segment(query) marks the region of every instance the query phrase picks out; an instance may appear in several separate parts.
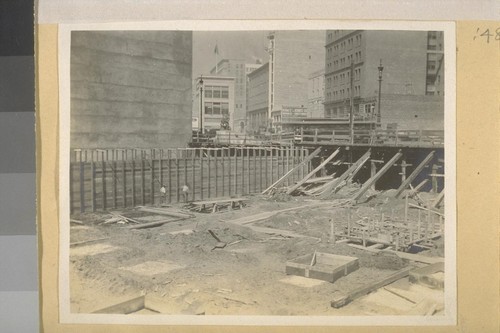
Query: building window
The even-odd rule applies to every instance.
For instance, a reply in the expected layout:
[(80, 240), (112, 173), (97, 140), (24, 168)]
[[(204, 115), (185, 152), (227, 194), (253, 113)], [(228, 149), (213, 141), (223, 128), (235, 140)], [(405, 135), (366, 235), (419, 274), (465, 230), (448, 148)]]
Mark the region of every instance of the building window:
[[(220, 103), (221, 114), (226, 115), (230, 114), (229, 113), (229, 104), (227, 103)], [(240, 103), (240, 107), (241, 109), (241, 105)]]
[(205, 86), (205, 90), (204, 95), (206, 98), (212, 98), (212, 88), (214, 87), (210, 86)]
[(229, 96), (228, 87), (226, 86), (222, 87), (221, 88), (221, 98), (227, 98), (225, 99), (229, 98)]
[(212, 102), (205, 102), (205, 114), (209, 115), (213, 114), (213, 109)]

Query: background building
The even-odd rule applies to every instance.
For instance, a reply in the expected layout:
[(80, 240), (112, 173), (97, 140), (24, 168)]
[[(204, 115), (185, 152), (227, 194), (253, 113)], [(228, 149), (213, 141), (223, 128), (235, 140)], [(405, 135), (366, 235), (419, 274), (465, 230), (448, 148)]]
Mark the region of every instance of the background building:
[(310, 74), (309, 78), (308, 87), (308, 101), (307, 108), (309, 117), (316, 118), (324, 117), (324, 81), (325, 73), (324, 68)]
[(396, 124), (400, 128), (428, 128), (443, 129), (444, 111), (442, 76), (443, 66), (443, 33), (416, 31), (376, 31), (354, 30), (331, 30), (326, 32), (325, 95), (325, 116), (332, 118), (349, 118), (351, 96), (353, 100), (355, 118), (361, 120), (377, 120), (379, 85), (379, 68), (381, 60), (383, 66), (381, 86), (381, 113), (379, 126), (385, 127), (389, 124)]
[[(199, 128), (200, 108), (203, 107), (202, 120), (202, 125), (204, 130), (216, 130), (221, 129), (221, 124), (223, 119), (227, 120), (228, 124), (232, 124), (234, 117), (234, 90), (234, 77), (210, 76), (203, 76), (196, 79), (197, 84), (193, 102), (192, 114), (193, 118), (193, 125)], [(203, 92), (202, 96), (199, 95), (202, 90)]]
[(247, 132), (254, 133), (263, 132), (268, 128), (269, 122), (269, 62), (248, 74), (247, 91), (247, 111), (246, 115), (247, 119)]
[(136, 147), (141, 148), (164, 147), (186, 147), (191, 137), (191, 112), (192, 32), (158, 31), (76, 31), (71, 34), (71, 135), (70, 143), (72, 148), (109, 148)]
[(308, 30), (306, 31), (278, 31), (272, 32), (268, 35), (269, 43), (268, 51), (269, 53), (269, 96), (268, 117), (270, 118), (273, 111), (283, 110), (283, 106), (290, 107), (307, 107), (309, 99), (308, 92), (309, 80), (311, 73), (324, 69), (325, 50), (324, 46), (325, 40), (324, 31)]
[(244, 60), (232, 59), (222, 59), (211, 71), (210, 73), (215, 76), (234, 77), (234, 114), (233, 121), (231, 124), (232, 131), (239, 132), (245, 132), (246, 114), (246, 90), (247, 74), (251, 73), (254, 70), (263, 65), (259, 64), (247, 64)]

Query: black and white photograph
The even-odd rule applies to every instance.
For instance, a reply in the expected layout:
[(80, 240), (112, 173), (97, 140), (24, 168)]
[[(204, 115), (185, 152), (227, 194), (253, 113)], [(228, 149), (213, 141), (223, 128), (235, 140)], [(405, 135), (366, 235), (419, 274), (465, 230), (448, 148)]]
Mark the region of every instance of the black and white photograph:
[(62, 26), (60, 33), (60, 234), (60, 299), (63, 322), (114, 322), (254, 325), (258, 323), (327, 325), (348, 324), (444, 324), (456, 319), (455, 227), (455, 35), (454, 26), (440, 22), (311, 22), (273, 23), (251, 23), (156, 24), (152, 26), (88, 25)]

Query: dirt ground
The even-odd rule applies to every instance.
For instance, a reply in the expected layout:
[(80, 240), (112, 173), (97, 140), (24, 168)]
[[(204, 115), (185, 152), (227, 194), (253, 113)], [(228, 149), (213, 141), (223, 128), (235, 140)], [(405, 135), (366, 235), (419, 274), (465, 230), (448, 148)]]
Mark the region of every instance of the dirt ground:
[[(230, 210), (213, 213), (194, 213), (192, 218), (146, 229), (127, 229), (128, 224), (99, 224), (111, 216), (106, 213), (91, 213), (71, 216), (84, 224), (71, 224), (70, 242), (77, 244), (70, 247), (70, 287), (72, 312), (89, 313), (141, 295), (151, 296), (161, 302), (163, 314), (246, 315), (366, 315), (425, 314), (430, 306), (435, 306), (437, 315), (443, 312), (443, 291), (409, 283), (406, 277), (337, 309), (330, 306), (334, 291), (348, 292), (389, 275), (409, 265), (419, 267), (424, 265), (403, 259), (390, 252), (375, 253), (352, 247), (342, 241), (334, 244), (330, 236), (332, 220), (337, 231), (341, 229), (346, 217), (347, 209), (322, 201), (306, 197), (281, 195), (274, 198), (263, 196), (250, 196), (246, 206), (240, 210)], [(300, 256), (310, 254), (316, 251), (359, 258), (359, 269), (339, 279), (333, 283), (285, 274), (286, 262)], [(371, 200), (353, 207), (351, 212), (360, 218), (370, 216), (375, 218), (382, 214), (400, 219), (404, 213), (404, 199), (393, 199), (390, 193), (382, 193)], [(327, 205), (284, 212), (250, 225), (241, 225), (230, 222), (264, 212), (280, 210), (319, 202)], [(121, 215), (149, 221), (160, 219), (157, 215), (130, 209), (120, 211)], [(300, 236), (290, 237), (256, 230), (250, 226), (271, 228), (291, 231)], [(443, 256), (443, 240), (438, 238), (434, 247), (418, 254), (432, 256)], [(218, 242), (207, 230), (212, 231), (227, 246), (215, 249)], [(408, 218), (416, 218), (417, 210), (410, 210)], [(171, 207), (182, 209), (182, 204)], [(142, 311), (149, 314), (153, 311)]]

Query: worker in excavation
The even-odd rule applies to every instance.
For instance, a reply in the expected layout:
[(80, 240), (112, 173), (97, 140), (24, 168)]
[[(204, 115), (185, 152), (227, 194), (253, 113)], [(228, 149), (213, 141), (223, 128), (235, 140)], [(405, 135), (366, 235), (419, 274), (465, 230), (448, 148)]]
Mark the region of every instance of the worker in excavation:
[(187, 185), (183, 185), (182, 190), (182, 194), (184, 198), (184, 202), (188, 203), (189, 193), (189, 187)]
[(161, 204), (163, 204), (167, 202), (167, 197), (166, 199), (167, 193), (167, 189), (165, 185), (162, 185), (160, 189), (161, 197)]

